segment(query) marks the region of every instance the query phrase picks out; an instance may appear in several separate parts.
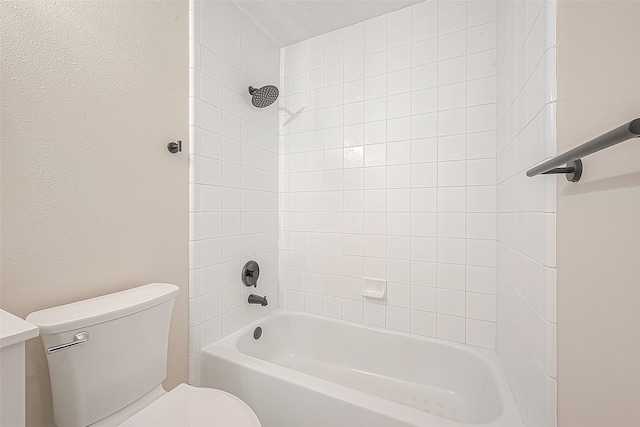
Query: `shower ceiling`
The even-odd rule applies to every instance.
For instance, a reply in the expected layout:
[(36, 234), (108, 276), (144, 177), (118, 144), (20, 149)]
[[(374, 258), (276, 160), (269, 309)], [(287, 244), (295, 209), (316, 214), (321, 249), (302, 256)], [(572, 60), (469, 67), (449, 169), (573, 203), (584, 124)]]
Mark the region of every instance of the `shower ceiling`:
[(280, 45), (285, 46), (329, 32), (418, 3), (422, 0), (362, 0), (340, 1), (306, 0), (235, 0), (233, 1), (266, 32), (272, 36)]

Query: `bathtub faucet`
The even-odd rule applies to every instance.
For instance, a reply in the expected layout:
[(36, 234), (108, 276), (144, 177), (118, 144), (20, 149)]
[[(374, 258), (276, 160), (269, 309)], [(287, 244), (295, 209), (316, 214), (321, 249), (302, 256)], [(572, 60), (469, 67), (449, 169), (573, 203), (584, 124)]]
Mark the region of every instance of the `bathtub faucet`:
[(248, 298), (248, 303), (251, 304), (260, 304), (264, 306), (268, 305), (268, 302), (265, 295), (265, 298), (254, 294), (250, 294)]

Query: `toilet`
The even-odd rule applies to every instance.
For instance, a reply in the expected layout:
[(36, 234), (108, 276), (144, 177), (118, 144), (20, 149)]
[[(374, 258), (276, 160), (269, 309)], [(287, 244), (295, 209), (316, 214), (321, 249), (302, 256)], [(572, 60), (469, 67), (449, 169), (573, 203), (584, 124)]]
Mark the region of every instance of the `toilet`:
[(28, 321), (39, 327), (47, 356), (52, 390), (55, 422), (58, 427), (112, 426), (135, 427), (159, 426), (174, 427), (191, 426), (260, 427), (260, 422), (249, 406), (238, 398), (224, 391), (182, 384), (167, 393), (160, 384), (166, 377), (167, 350), (170, 319), (174, 301), (178, 293), (178, 286), (164, 283), (153, 283), (127, 290), (35, 312), (26, 317)]

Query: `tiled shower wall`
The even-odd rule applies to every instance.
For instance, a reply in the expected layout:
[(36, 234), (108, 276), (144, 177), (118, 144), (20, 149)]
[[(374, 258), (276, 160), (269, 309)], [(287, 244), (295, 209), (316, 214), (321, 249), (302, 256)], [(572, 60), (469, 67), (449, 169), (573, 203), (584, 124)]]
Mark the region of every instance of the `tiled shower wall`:
[(525, 171), (533, 165), (555, 155), (556, 143), (556, 65), (556, 3), (547, 0), (543, 2), (524, 1), (498, 2), (497, 39), (498, 44), (497, 59), (497, 289), (497, 351), (526, 425), (552, 427), (556, 425), (556, 413), (555, 286), (556, 282), (555, 245), (556, 181), (565, 177), (546, 176), (526, 177)]
[[(281, 53), (280, 148), (280, 298), (281, 306), (406, 332), (494, 348), (496, 333), (496, 147), (495, 143), (496, 95), (496, 3), (487, 1), (447, 2), (428, 1), (284, 48)], [(377, 300), (361, 297), (362, 277), (387, 280), (387, 299)]]
[[(278, 120), (277, 105), (262, 109), (253, 108), (247, 88), (251, 85), (258, 87), (279, 82), (279, 48), (231, 1), (190, 1), (190, 106), (191, 110), (190, 185), (190, 290), (189, 325), (190, 383), (197, 383), (199, 376), (199, 355), (201, 349), (278, 306), (277, 254), (278, 162)], [(247, 288), (239, 282), (244, 262), (252, 259), (258, 261), (261, 271), (257, 288)], [(247, 296), (252, 292), (267, 296), (269, 303), (267, 307), (246, 304)]]

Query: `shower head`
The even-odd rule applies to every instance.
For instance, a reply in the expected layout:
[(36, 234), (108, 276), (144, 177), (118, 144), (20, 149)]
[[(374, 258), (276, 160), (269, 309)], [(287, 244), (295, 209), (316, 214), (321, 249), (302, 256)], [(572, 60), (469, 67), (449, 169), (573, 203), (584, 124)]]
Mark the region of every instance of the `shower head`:
[(268, 85), (259, 89), (249, 86), (249, 92), (252, 96), (252, 103), (255, 107), (262, 108), (266, 107), (270, 105), (275, 102), (279, 95), (279, 91), (277, 87), (272, 85)]

